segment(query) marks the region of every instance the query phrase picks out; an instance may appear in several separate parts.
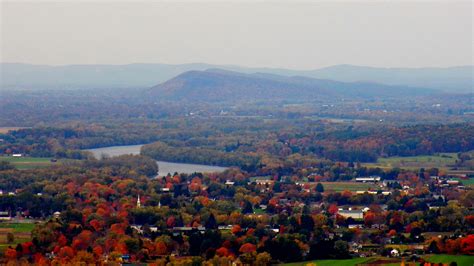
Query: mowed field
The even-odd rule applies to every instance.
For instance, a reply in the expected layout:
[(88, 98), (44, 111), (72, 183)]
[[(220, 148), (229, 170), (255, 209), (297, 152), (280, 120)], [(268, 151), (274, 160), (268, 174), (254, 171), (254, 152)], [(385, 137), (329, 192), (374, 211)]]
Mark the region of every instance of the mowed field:
[[(31, 240), (31, 232), (36, 224), (30, 223), (0, 223), (0, 253), (4, 254), (3, 253), (8, 246), (15, 247), (19, 243), (27, 242)], [(13, 243), (7, 243), (7, 233), (11, 233), (14, 235), (14, 239)]]
[(2, 156), (4, 157), (0, 157), (0, 161), (7, 161), (9, 162), (18, 169), (22, 170), (23, 169), (31, 169), (36, 168), (47, 167), (54, 163), (51, 162), (51, 158), (28, 157), (20, 157)]
[(458, 266), (473, 266), (474, 264), (474, 256), (464, 255), (454, 255), (440, 254), (436, 254), (438, 255), (433, 255), (425, 256), (424, 259), (430, 262), (435, 263), (446, 263), (448, 264), (454, 261), (456, 262)]
[[(308, 265), (327, 266), (344, 266), (367, 265), (379, 265), (390, 266), (401, 265), (401, 259), (391, 259), (383, 257), (376, 257), (372, 258), (358, 258), (339, 260), (320, 260), (301, 262), (282, 264), (288, 266), (304, 266)], [(437, 255), (429, 255), (422, 257), (427, 261), (434, 263), (444, 263), (449, 264), (452, 262), (456, 262), (458, 266), (474, 266), (474, 256), (462, 255), (453, 255), (439, 254)]]
[[(364, 264), (370, 265), (370, 263), (376, 263), (376, 265), (391, 265), (389, 266), (396, 265), (400, 265), (401, 260), (397, 259), (391, 259), (380, 257), (380, 258), (377, 257), (373, 258), (358, 258), (338, 260), (318, 260), (302, 262), (290, 263), (284, 264), (282, 265), (289, 266), (304, 266), (308, 265), (327, 266), (345, 266), (366, 265)], [(381, 263), (386, 262), (385, 264)]]
[(474, 186), (474, 178), (463, 179), (459, 178), (454, 178), (457, 180), (461, 182), (462, 182), (463, 185), (468, 186), (472, 186), (470, 187)]
[(432, 168), (449, 169), (452, 164), (454, 164), (457, 158), (457, 153), (439, 153), (439, 154), (427, 156), (396, 157), (379, 158), (376, 163), (364, 163), (363, 165), (368, 167), (391, 168), (395, 168), (395, 167), (407, 169)]

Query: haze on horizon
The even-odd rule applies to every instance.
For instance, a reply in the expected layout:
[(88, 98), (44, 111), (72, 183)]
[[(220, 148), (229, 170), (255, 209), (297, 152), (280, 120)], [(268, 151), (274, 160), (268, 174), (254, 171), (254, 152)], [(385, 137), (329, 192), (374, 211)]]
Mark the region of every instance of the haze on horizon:
[(472, 1), (408, 2), (404, 1), (302, 2), (202, 2), (122, 2), (104, 1), (82, 2), (22, 2), (1, 1), (1, 48), (0, 61), (55, 65), (76, 64), (106, 64), (159, 63), (178, 64), (191, 63), (228, 64), (255, 67), (274, 67), (300, 69), (311, 69), (340, 64), (348, 64), (385, 67), (443, 67), (473, 64)]

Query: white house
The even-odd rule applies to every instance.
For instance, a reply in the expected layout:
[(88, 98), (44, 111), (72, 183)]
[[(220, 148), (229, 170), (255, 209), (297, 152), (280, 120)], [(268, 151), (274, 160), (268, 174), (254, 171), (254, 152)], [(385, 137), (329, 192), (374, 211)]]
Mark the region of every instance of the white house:
[(399, 251), (396, 249), (392, 249), (390, 252), (391, 257), (399, 257), (400, 255)]

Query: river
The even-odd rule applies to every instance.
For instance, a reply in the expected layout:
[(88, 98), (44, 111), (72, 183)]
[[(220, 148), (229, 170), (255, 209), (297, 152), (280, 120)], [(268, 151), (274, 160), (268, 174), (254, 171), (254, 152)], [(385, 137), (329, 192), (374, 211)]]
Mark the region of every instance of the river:
[[(175, 172), (179, 173), (190, 174), (196, 172), (206, 173), (207, 172), (221, 172), (225, 171), (228, 167), (223, 167), (207, 165), (192, 164), (186, 163), (176, 163), (160, 161), (157, 161), (159, 169), (158, 176), (165, 176), (169, 173), (173, 174)], [(132, 154), (135, 155), (140, 154), (140, 148), (144, 145), (128, 145), (124, 146), (114, 146), (92, 149), (86, 149), (93, 153), (94, 157), (99, 158), (103, 155), (106, 155), (110, 157), (128, 154)]]

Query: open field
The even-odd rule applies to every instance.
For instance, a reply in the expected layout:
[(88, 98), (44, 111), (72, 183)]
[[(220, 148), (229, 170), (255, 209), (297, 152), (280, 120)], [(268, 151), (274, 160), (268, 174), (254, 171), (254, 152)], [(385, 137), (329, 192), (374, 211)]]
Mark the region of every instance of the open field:
[(8, 131), (12, 131), (22, 129), (27, 127), (0, 127), (0, 134), (4, 134), (10, 132)]
[(9, 162), (18, 169), (22, 170), (25, 169), (31, 169), (36, 168), (47, 167), (53, 164), (51, 161), (51, 158), (28, 157), (19, 157), (3, 156), (5, 157), (0, 157), (0, 161), (7, 161)]
[(28, 232), (28, 233), (32, 231), (35, 225), (36, 224), (30, 223), (0, 223), (0, 230), (5, 229), (12, 229), (14, 233), (21, 233)]
[(468, 186), (474, 186), (474, 178), (463, 179), (459, 178), (455, 178), (455, 180), (457, 180), (461, 182), (462, 182), (463, 185)]
[(357, 264), (366, 262), (370, 260), (370, 258), (353, 258), (355, 259), (335, 260), (317, 260), (313, 261), (299, 262), (283, 264), (283, 265), (288, 266), (303, 266), (312, 263), (317, 265), (318, 266), (352, 266)]
[[(282, 264), (288, 266), (304, 266), (310, 264), (314, 264), (318, 266), (346, 266), (363, 265), (373, 263), (377, 263), (377, 265), (391, 266), (400, 265), (402, 260), (398, 259), (390, 259), (382, 257), (375, 257), (371, 258), (358, 258), (339, 260), (320, 260), (301, 262)], [(456, 262), (458, 266), (470, 266), (474, 265), (474, 256), (462, 255), (454, 255), (440, 254), (438, 255), (429, 255), (422, 257), (427, 261), (434, 263), (447, 263)], [(398, 260), (400, 262), (395, 262)], [(386, 263), (383, 262), (386, 261)]]
[(376, 189), (376, 185), (369, 183), (349, 182), (320, 182), (323, 186), (326, 192), (327, 191), (332, 191), (341, 192), (347, 190), (352, 192), (361, 191), (365, 191), (369, 189), (369, 188), (373, 188)]
[(448, 264), (454, 261), (457, 262), (457, 266), (470, 266), (474, 265), (474, 256), (462, 255), (454, 255), (441, 254), (437, 255), (434, 255), (424, 256), (424, 259), (430, 262), (437, 263), (448, 263)]
[(364, 265), (372, 263), (379, 265), (391, 266), (400, 265), (401, 259), (392, 259), (381, 257), (372, 257), (370, 258), (358, 258), (338, 260), (318, 260), (302, 262), (290, 263), (284, 264), (282, 265), (289, 266), (304, 266), (309, 264), (313, 264), (319, 266), (347, 266)]
[[(31, 240), (31, 232), (36, 224), (28, 223), (0, 223), (0, 253), (3, 253), (5, 249), (9, 246), (13, 247), (20, 243), (26, 242)], [(13, 243), (7, 243), (7, 233), (13, 233), (14, 237)]]
[(450, 165), (454, 164), (457, 158), (457, 153), (438, 153), (440, 154), (432, 155), (415, 156), (407, 157), (397, 157), (379, 158), (376, 163), (364, 163), (363, 165), (368, 167), (391, 168), (395, 168), (395, 167), (407, 169), (430, 168), (436, 167), (442, 169), (449, 169)]

